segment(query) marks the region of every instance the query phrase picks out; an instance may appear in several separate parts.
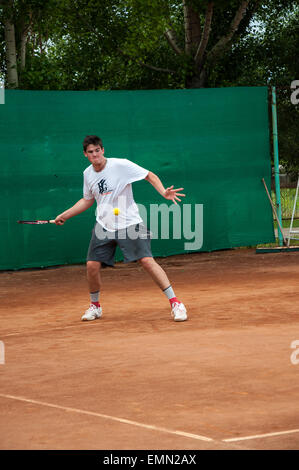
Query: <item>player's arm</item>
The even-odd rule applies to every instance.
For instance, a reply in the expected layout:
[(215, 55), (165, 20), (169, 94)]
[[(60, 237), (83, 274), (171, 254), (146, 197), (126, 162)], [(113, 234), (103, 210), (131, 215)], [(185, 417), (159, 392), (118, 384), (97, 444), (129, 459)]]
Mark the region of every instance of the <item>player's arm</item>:
[(160, 179), (157, 175), (150, 171), (149, 172), (145, 179), (165, 198), (169, 200), (171, 200), (176, 204), (178, 203), (175, 201), (181, 201), (178, 196), (185, 197), (185, 194), (180, 193), (179, 191), (183, 190), (185, 188), (176, 188), (175, 190), (173, 184), (171, 187), (165, 188)]
[(73, 206), (62, 213), (56, 217), (55, 221), (56, 225), (63, 225), (66, 220), (70, 219), (70, 218), (79, 214), (90, 208), (93, 204), (94, 202), (94, 198), (92, 199), (86, 199), (82, 198)]

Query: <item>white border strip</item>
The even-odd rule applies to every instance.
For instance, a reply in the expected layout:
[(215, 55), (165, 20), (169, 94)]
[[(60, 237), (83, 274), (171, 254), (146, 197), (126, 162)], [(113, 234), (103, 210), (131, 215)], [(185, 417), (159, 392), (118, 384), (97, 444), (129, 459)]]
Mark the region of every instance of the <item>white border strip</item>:
[(99, 413), (77, 409), (75, 408), (66, 407), (45, 402), (39, 401), (11, 395), (1, 394), (0, 393), (0, 397), (29, 403), (37, 405), (44, 406), (70, 412), (93, 416), (114, 421), (121, 423), (135, 426), (151, 430), (189, 438), (203, 441), (207, 441), (211, 442), (213, 439), (203, 436), (195, 434), (187, 433), (182, 431), (174, 430), (146, 424), (126, 419), (116, 417)]
[(248, 440), (265, 438), (267, 437), (271, 437), (285, 435), (299, 432), (299, 429), (295, 429), (293, 430), (285, 431), (270, 433), (255, 435), (243, 437), (235, 438), (223, 439), (223, 442), (232, 442)]

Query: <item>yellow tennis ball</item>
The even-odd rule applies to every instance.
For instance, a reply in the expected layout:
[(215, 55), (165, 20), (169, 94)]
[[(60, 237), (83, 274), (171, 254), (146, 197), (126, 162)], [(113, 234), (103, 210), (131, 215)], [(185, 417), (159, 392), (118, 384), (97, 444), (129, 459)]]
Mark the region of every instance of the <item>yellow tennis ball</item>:
[(120, 213), (119, 208), (114, 208), (113, 211), (114, 215), (119, 215), (119, 211)]

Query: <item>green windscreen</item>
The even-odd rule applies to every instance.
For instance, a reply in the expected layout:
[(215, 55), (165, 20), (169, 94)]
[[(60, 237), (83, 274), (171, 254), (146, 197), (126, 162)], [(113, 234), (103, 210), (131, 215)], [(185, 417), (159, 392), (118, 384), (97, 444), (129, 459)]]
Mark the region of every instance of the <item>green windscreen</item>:
[[(82, 141), (86, 135), (95, 134), (103, 139), (106, 157), (126, 158), (157, 174), (165, 186), (183, 187), (186, 196), (174, 213), (171, 202), (166, 200), (145, 180), (133, 184), (134, 196), (149, 227), (153, 233), (152, 248), (154, 257), (196, 251), (209, 251), (275, 241), (271, 208), (261, 181), (264, 177), (269, 188), (271, 174), (268, 115), (268, 95), (266, 87), (234, 87), (217, 89), (90, 92), (31, 91), (9, 90), (5, 92), (5, 105), (0, 105), (1, 205), (1, 252), (0, 269), (17, 269), (84, 262), (95, 217), (95, 205), (87, 211), (67, 221), (64, 226), (46, 225), (18, 225), (17, 219), (52, 219), (82, 198), (83, 171), (89, 164), (82, 151)], [(169, 237), (163, 228), (167, 218), (170, 222)], [(117, 261), (123, 257), (117, 252)]]

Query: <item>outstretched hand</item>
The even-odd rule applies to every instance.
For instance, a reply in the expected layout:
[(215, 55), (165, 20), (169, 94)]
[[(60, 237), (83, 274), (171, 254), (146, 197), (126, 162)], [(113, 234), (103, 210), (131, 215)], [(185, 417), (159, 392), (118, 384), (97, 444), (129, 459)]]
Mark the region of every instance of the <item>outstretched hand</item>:
[(171, 187), (166, 188), (164, 195), (164, 199), (165, 198), (169, 200), (172, 200), (174, 204), (177, 204), (176, 200), (177, 201), (181, 202), (181, 199), (177, 196), (184, 197), (185, 197), (185, 194), (177, 192), (182, 190), (185, 188), (180, 188), (174, 189), (174, 188), (173, 184)]

